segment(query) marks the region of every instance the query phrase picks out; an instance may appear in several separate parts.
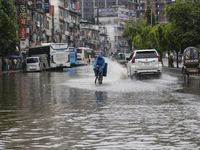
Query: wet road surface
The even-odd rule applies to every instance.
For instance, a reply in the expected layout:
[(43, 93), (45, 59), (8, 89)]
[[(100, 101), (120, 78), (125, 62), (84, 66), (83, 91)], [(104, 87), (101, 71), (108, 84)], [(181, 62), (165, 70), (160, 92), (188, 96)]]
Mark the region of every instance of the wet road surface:
[(47, 71), (43, 72), (27, 73), (22, 72), (6, 74), (0, 76), (0, 149), (35, 149), (39, 150), (48, 149), (62, 150), (81, 149), (104, 149), (102, 150), (111, 149), (200, 149), (200, 81), (181, 77), (171, 76), (164, 73), (161, 80), (154, 77), (145, 76), (135, 81), (133, 81), (126, 76), (126, 69), (115, 62), (106, 59), (108, 66), (108, 76), (104, 78), (103, 85), (94, 85), (94, 76), (92, 66), (85, 66), (66, 69), (65, 71), (53, 72)]

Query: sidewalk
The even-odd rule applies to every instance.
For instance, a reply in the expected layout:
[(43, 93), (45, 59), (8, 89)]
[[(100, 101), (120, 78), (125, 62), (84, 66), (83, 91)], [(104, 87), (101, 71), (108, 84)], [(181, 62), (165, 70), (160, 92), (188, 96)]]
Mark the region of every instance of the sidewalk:
[(13, 73), (23, 71), (22, 69), (17, 69), (19, 70), (11, 70), (7, 71), (9, 70), (4, 71), (0, 71), (0, 75), (9, 73)]

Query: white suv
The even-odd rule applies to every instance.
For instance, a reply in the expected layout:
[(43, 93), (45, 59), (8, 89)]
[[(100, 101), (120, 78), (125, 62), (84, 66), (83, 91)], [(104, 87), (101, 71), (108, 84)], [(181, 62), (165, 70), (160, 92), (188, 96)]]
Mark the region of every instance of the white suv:
[(129, 58), (127, 58), (127, 75), (131, 77), (132, 80), (134, 77), (134, 76), (142, 74), (157, 74), (160, 78), (162, 74), (162, 66), (161, 59), (156, 50), (154, 49), (148, 49), (146, 50), (136, 50), (131, 54)]

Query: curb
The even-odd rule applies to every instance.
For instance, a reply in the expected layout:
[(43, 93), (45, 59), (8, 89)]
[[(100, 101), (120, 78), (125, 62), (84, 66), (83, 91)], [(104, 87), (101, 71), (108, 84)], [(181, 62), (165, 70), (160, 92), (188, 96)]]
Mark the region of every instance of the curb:
[[(174, 68), (164, 67), (162, 68), (164, 73), (166, 73), (179, 76), (188, 76), (183, 74), (182, 73), (182, 68)], [(200, 79), (200, 76), (197, 74), (193, 74), (195, 75), (189, 75), (189, 78)]]
[(12, 70), (8, 71), (1, 71), (0, 74), (1, 75), (9, 73), (14, 73), (24, 71), (22, 70)]

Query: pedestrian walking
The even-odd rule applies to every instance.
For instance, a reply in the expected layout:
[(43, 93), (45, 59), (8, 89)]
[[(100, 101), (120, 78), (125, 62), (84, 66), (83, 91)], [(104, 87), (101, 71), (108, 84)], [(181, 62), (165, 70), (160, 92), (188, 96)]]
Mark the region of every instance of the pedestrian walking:
[(26, 70), (26, 58), (23, 58), (23, 70)]
[(17, 61), (14, 57), (13, 61), (14, 65), (14, 70), (18, 69), (17, 68)]
[(8, 63), (9, 65), (9, 70), (12, 70), (12, 59), (10, 58)]

